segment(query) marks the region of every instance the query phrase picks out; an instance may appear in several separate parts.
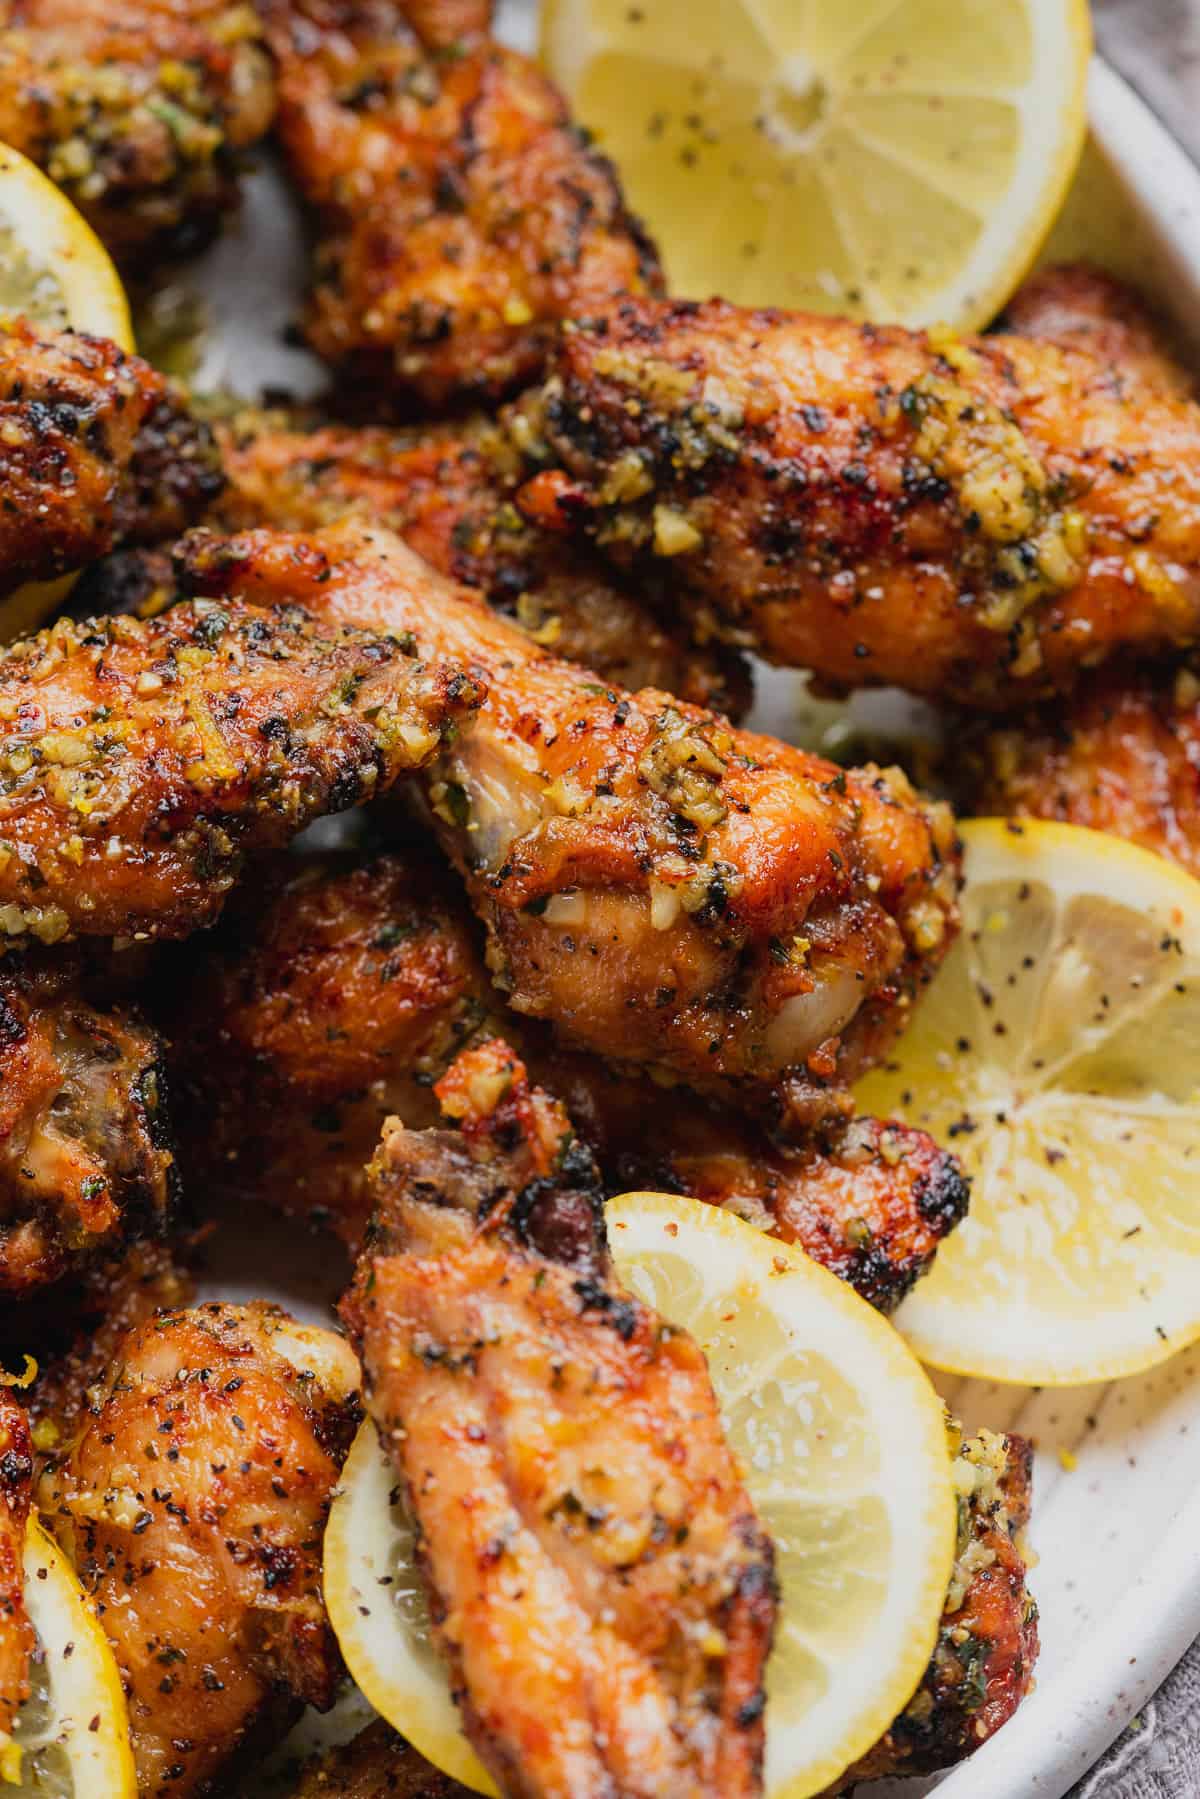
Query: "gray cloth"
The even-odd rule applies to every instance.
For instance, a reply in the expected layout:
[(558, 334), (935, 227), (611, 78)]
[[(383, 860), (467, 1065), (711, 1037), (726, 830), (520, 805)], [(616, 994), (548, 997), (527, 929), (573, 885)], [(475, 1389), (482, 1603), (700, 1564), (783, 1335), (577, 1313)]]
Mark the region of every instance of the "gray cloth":
[[(1092, 0), (1100, 48), (1200, 163), (1200, 0)], [(1097, 1767), (1073, 1789), (1070, 1799), (1195, 1799), (1200, 1793), (1200, 1645), (1199, 1641)]]

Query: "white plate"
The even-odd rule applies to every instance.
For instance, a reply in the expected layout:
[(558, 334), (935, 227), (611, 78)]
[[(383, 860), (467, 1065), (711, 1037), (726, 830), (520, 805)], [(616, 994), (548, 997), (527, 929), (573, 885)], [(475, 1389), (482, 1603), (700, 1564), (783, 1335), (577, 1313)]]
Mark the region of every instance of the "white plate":
[[(1033, 1541), (1040, 1560), (1031, 1580), (1042, 1614), (1042, 1648), (1037, 1690), (1008, 1725), (969, 1762), (939, 1781), (886, 1782), (871, 1789), (878, 1799), (913, 1799), (937, 1787), (939, 1799), (1060, 1799), (1134, 1715), (1200, 1629), (1200, 1350), (1143, 1377), (1106, 1387), (1055, 1393), (948, 1380), (945, 1396), (969, 1427), (1017, 1428), (1037, 1440)], [(1137, 98), (1109, 68), (1096, 64), (1090, 89), (1091, 140), (1082, 174), (1048, 249), (1052, 257), (1088, 253), (1141, 282), (1175, 317), (1182, 332), (1200, 352), (1200, 174)], [(196, 381), (256, 395), (265, 385), (311, 395), (323, 382), (313, 359), (282, 341), (303, 284), (306, 258), (292, 201), (269, 166), (252, 177), (240, 219), (186, 280), (205, 297), (215, 331)], [(317, 1319), (338, 1288), (341, 1273), (301, 1235), (245, 1219), (237, 1233), (221, 1237), (208, 1294), (274, 1297)], [(766, 670), (755, 721), (788, 735), (825, 727), (831, 713), (806, 705), (801, 677)], [(850, 711), (860, 723), (920, 730), (921, 714), (886, 694), (857, 700)], [(525, 45), (531, 35), (532, 6), (513, 0), (504, 10), (506, 36)], [(294, 1746), (346, 1733), (348, 1713), (341, 1707), (333, 1726), (309, 1719)]]

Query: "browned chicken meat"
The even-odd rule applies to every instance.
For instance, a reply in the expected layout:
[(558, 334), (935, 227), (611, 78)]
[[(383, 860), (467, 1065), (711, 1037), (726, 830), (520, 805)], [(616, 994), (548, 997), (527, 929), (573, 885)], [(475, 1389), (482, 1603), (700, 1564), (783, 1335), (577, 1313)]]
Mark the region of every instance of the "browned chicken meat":
[[(394, 530), (439, 571), (484, 593), (490, 604), (563, 659), (588, 665), (605, 680), (628, 687), (657, 686), (695, 703), (737, 718), (750, 702), (749, 674), (740, 653), (718, 645), (696, 646), (678, 620), (665, 624), (644, 590), (623, 581), (589, 547), (531, 527), (511, 501), (519, 465), (494, 425), (480, 420), (452, 433), (313, 425), (246, 410), (216, 427), (229, 484), (211, 516), (226, 529), (268, 525), (285, 530), (312, 531), (350, 514)], [(141, 599), (163, 583), (162, 569), (146, 572), (148, 584), (134, 598)], [(117, 582), (128, 579), (128, 564), (112, 572)]]
[(1176, 649), (1200, 638), (1200, 412), (1193, 403), (1129, 381), (1108, 364), (1075, 348), (1013, 335), (968, 339), (730, 306), (638, 300), (561, 334), (551, 381), (517, 409), (511, 427), (536, 472), (521, 494), (522, 509), (546, 527), (585, 533), (624, 567), (668, 563), (700, 626), (844, 688), (884, 683), (993, 708), (1070, 684), (1082, 670), (1112, 654)]
[(280, 845), (314, 818), (381, 794), (399, 776), (429, 761), (480, 696), (479, 684), (440, 661), (422, 662), (411, 632), (402, 640), (317, 623), (293, 607), (269, 611), (198, 600), (147, 622), (125, 617), (57, 624), (0, 654), (0, 925), (8, 935), (54, 942), (74, 933), (183, 936), (213, 920), (248, 851)]
[(1089, 353), (1113, 372), (1119, 380), (1182, 399), (1196, 398), (1195, 381), (1170, 348), (1165, 326), (1136, 292), (1103, 270), (1082, 264), (1053, 266), (1036, 272), (1016, 293), (997, 324), (997, 332), (1045, 340)]
[(325, 1617), (320, 1586), (321, 1541), (329, 1502), (357, 1417), (357, 1366), (345, 1343), (331, 1333), (300, 1327), (276, 1307), (211, 1304), (158, 1317), (124, 1337), (75, 1439), (51, 1461), (39, 1484), (39, 1503), (72, 1559), (113, 1647), (128, 1696), (139, 1792), (146, 1799), (178, 1799), (210, 1791), (235, 1752), (283, 1732), (301, 1702), (328, 1707), (340, 1678), (340, 1660)]
[(88, 1002), (79, 965), (71, 954), (36, 952), (0, 957), (0, 1294), (24, 1297), (136, 1235), (163, 1233), (172, 1215), (176, 1178), (169, 1128), (165, 1118), (161, 1046), (155, 1034), (127, 1008), (100, 1008)]
[(386, 1130), (374, 1171), (379, 1211), (343, 1314), (361, 1351), (370, 1411), (400, 1475), (415, 1518), (435, 1632), (471, 1740), (503, 1791), (525, 1795), (608, 1794), (624, 1799), (729, 1798), (761, 1792), (763, 1678), (775, 1613), (773, 1556), (727, 1448), (702, 1351), (618, 1286), (604, 1236), (598, 1174), (556, 1101), (531, 1086), (508, 1047), (494, 1039), (462, 1055), (437, 1089), (450, 1130), (411, 1134), (397, 1122)]
[(360, 1244), (372, 1204), (366, 1170), (386, 1117), (396, 1113), (409, 1128), (424, 1128), (437, 1118), (431, 1087), (463, 1044), (500, 1031), (515, 1042), (540, 1083), (565, 1100), (573, 1121), (599, 1161), (607, 1191), (664, 1187), (726, 1206), (757, 1225), (801, 1246), (881, 1309), (891, 1310), (930, 1264), (940, 1241), (966, 1211), (967, 1188), (956, 1160), (921, 1131), (859, 1118), (793, 1150), (779, 1149), (754, 1125), (681, 1090), (654, 1094), (655, 1129), (647, 1142), (644, 1088), (589, 1056), (559, 1051), (547, 1032), (507, 1011), (486, 972), (476, 928), (458, 888), (431, 854), (415, 846), (365, 861), (343, 856), (299, 858), (261, 875), (235, 895), (213, 948), (156, 1005), (167, 1037), (186, 1185), (197, 1192), (221, 1191), (330, 1224), (353, 1250)]
[[(560, 319), (590, 316), (621, 292), (656, 292), (662, 286), (653, 250), (624, 205), (613, 169), (570, 124), (561, 96), (532, 62), (486, 38), (469, 41), (448, 54), (430, 54), (406, 22), (407, 9), (393, 0), (263, 0), (279, 68), (279, 130), (293, 176), (317, 216), (322, 233), (306, 330), (315, 349), (373, 397), (436, 407), (504, 392), (538, 375)], [(456, 21), (443, 0), (431, 0), (413, 16), (431, 43)]]
[(237, 153), (266, 133), (274, 108), (274, 81), (255, 7), (242, 0), (49, 0), (0, 0), (0, 137), (41, 165), (80, 208), (112, 251), (127, 262), (145, 251), (183, 251), (194, 247), (234, 198)]
[(31, 1499), (33, 1464), (29, 1426), (24, 1408), (5, 1390), (0, 1387), (0, 1748), (12, 1730), (16, 1714), (28, 1693), (29, 1658), (34, 1646), (34, 1635), (25, 1611), (23, 1562), (26, 1528)]
[(488, 929), (488, 965), (517, 1012), (550, 1020), (574, 1045), (717, 1092), (735, 1092), (793, 1126), (848, 1110), (845, 1086), (900, 1029), (917, 990), (945, 955), (956, 926), (957, 847), (950, 812), (920, 800), (900, 771), (848, 771), (650, 689), (628, 695), (549, 655), (386, 533), (345, 524), (307, 537), (252, 532), (225, 542), (197, 533), (185, 561), (186, 578), (208, 593), (242, 594), (258, 603), (294, 601), (328, 621), (417, 636), (476, 673), (491, 690), (470, 731), (431, 767), (424, 787), (442, 842), (466, 877), (473, 905)]
[(217, 451), (208, 430), (188, 417), (176, 392), (160, 374), (106, 340), (44, 329), (19, 318), (0, 321), (0, 596), (23, 581), (53, 577), (104, 554), (123, 540), (154, 542), (182, 530), (216, 494), (221, 482)]

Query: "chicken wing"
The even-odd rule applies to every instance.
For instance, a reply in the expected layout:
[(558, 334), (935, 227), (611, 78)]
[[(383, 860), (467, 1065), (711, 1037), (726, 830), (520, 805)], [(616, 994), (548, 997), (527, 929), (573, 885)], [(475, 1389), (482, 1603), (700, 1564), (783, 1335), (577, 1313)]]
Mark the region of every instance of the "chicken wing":
[(6, 1389), (0, 1388), (0, 1749), (11, 1734), (15, 1717), (29, 1690), (28, 1673), (29, 1659), (34, 1647), (34, 1634), (25, 1611), (23, 1562), (26, 1527), (31, 1501), (33, 1465), (29, 1425), (25, 1410)]
[(72, 955), (35, 953), (0, 958), (0, 1294), (27, 1296), (138, 1234), (161, 1235), (172, 1216), (176, 1182), (172, 1141), (165, 1114), (161, 1046), (155, 1034), (129, 1010), (96, 1008), (85, 996), (79, 965)]
[(419, 660), (415, 641), (317, 625), (296, 609), (261, 610), (198, 600), (147, 622), (125, 617), (56, 625), (0, 654), (0, 929), (53, 942), (73, 933), (181, 936), (213, 921), (247, 851), (284, 843), (315, 816), (354, 805), (430, 759), (481, 696), (478, 683), (440, 663)]
[(209, 1791), (235, 1751), (285, 1729), (300, 1702), (328, 1707), (340, 1677), (340, 1660), (325, 1617), (320, 1586), (321, 1538), (333, 1488), (358, 1417), (356, 1364), (344, 1342), (328, 1332), (301, 1327), (274, 1306), (211, 1304), (158, 1317), (126, 1335), (75, 1440), (50, 1462), (39, 1484), (39, 1502), (95, 1602), (126, 1686), (139, 1791), (147, 1799), (177, 1799)]
[(701, 627), (846, 688), (888, 683), (990, 709), (1071, 684), (1080, 671), (1114, 653), (1175, 649), (1200, 637), (1200, 409), (1136, 383), (1080, 350), (1014, 335), (969, 339), (729, 306), (638, 300), (561, 334), (551, 381), (515, 410), (509, 427), (536, 469), (519, 498), (525, 513), (547, 527), (586, 533), (625, 567), (668, 562)]
[(362, 1355), (370, 1411), (402, 1478), (416, 1521), (433, 1622), (469, 1736), (503, 1790), (528, 1796), (572, 1794), (648, 1799), (760, 1793), (765, 1669), (775, 1613), (773, 1557), (727, 1448), (702, 1352), (617, 1285), (604, 1236), (598, 1175), (556, 1102), (528, 1084), (522, 1065), (495, 1039), (463, 1054), (436, 1089), (452, 1130), (410, 1134), (397, 1122), (386, 1129), (374, 1172), (380, 1211), (343, 1314)]
[(188, 416), (174, 388), (140, 358), (128, 356), (107, 340), (44, 329), (19, 318), (0, 321), (0, 596), (25, 580), (46, 579), (92, 560), (124, 540), (153, 542), (176, 534), (199, 515), (221, 485), (218, 455), (209, 431)]
[(630, 687), (661, 686), (692, 702), (737, 718), (750, 704), (750, 676), (740, 653), (719, 645), (696, 646), (678, 622), (666, 625), (641, 589), (635, 591), (588, 548), (530, 527), (511, 502), (515, 461), (491, 422), (479, 421), (452, 434), (318, 425), (305, 429), (287, 419), (245, 410), (216, 428), (229, 483), (212, 517), (228, 530), (266, 524), (283, 530), (312, 531), (350, 514), (394, 530), (439, 571), (483, 592), (491, 605), (565, 660), (583, 663), (607, 681)]
[[(436, 407), (502, 393), (538, 375), (559, 321), (600, 311), (618, 292), (659, 292), (662, 283), (653, 249), (624, 205), (613, 169), (570, 124), (562, 98), (532, 61), (489, 40), (469, 42), (453, 54), (431, 55), (418, 43), (397, 0), (264, 0), (279, 68), (280, 133), (293, 176), (317, 217), (322, 234), (306, 331), (315, 350), (373, 397)], [(444, 0), (419, 6), (415, 19), (428, 30), (446, 17)]]
[(274, 108), (274, 79), (255, 8), (241, 0), (83, 0), (0, 0), (0, 137), (41, 165), (83, 212), (112, 252), (127, 262), (153, 252), (193, 250), (234, 198), (237, 153), (267, 132)]
[(413, 631), (486, 679), (491, 693), (470, 731), (431, 767), (424, 787), (442, 842), (467, 879), (473, 905), (487, 927), (489, 966), (517, 1012), (548, 1019), (577, 1046), (717, 1092), (735, 1092), (793, 1127), (848, 1110), (845, 1086), (901, 1028), (917, 989), (943, 957), (956, 928), (957, 847), (949, 811), (920, 801), (900, 771), (847, 771), (769, 738), (736, 731), (727, 722), (653, 689), (626, 695), (544, 652), (385, 533), (347, 524), (305, 537), (252, 532), (225, 542), (197, 532), (184, 559), (186, 577), (202, 591), (297, 602), (325, 619), (394, 632)]

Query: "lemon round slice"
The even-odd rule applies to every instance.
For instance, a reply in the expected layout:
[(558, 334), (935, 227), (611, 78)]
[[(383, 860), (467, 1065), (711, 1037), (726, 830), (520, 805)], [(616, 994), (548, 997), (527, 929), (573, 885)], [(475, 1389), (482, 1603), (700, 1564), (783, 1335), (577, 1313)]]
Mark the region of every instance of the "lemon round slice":
[[(768, 1674), (766, 1790), (769, 1799), (801, 1799), (822, 1789), (880, 1738), (913, 1695), (935, 1643), (954, 1554), (955, 1509), (942, 1406), (919, 1366), (894, 1331), (854, 1293), (804, 1256), (715, 1207), (669, 1195), (638, 1193), (611, 1202), (607, 1217), (616, 1264), (629, 1287), (670, 1321), (687, 1328), (705, 1348), (730, 1442), (743, 1461), (748, 1488), (775, 1543), (782, 1601)], [(395, 1475), (368, 1424), (354, 1444), (330, 1518), (325, 1547), (325, 1599), (348, 1666), (369, 1700), (437, 1766), (480, 1793), (496, 1791), (461, 1731), (445, 1677), (428, 1639), (428, 1621), (412, 1557), (412, 1532), (398, 1499)]]
[(30, 1671), (32, 1693), (19, 1712), (13, 1737), (0, 1750), (0, 1792), (10, 1799), (134, 1799), (137, 1789), (122, 1685), (112, 1652), (91, 1607), (65, 1557), (35, 1520), (27, 1528), (24, 1558), (25, 1603), (39, 1643)]
[(818, 310), (918, 326), (940, 322), (971, 330), (993, 317), (1029, 268), (1061, 204), (1085, 141), (1085, 78), (1092, 40), (1085, 0), (638, 0), (550, 0), (543, 14), (542, 47), (549, 68), (620, 171), (630, 198), (660, 242), (674, 293)]
[(963, 932), (888, 1065), (861, 1084), (856, 1097), (864, 1108), (918, 1123), (956, 1150), (974, 1181), (970, 1212), (896, 1318), (918, 1354), (938, 1368), (1007, 1382), (1066, 1385), (1114, 1378), (1148, 1368), (1200, 1336), (1200, 883), (1156, 855), (1100, 833), (1053, 823), (984, 820), (968, 823)]
[[(37, 167), (17, 152), (0, 143), (0, 319), (19, 313), (57, 329), (71, 328), (110, 338), (128, 352), (135, 348), (128, 304), (117, 271), (94, 233), (64, 195)], [(29, 584), (0, 599), (0, 642), (35, 628), (65, 598), (75, 577), (67, 576), (51, 582)]]

